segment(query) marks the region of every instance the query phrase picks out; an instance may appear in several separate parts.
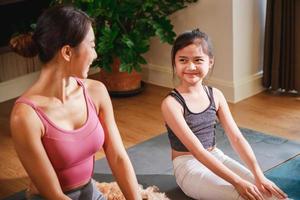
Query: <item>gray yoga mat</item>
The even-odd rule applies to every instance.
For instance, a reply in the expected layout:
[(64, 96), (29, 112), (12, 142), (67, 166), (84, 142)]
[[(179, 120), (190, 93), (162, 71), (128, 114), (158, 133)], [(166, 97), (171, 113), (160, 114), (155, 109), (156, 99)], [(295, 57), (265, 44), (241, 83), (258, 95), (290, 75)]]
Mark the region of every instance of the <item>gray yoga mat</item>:
[[(172, 199), (178, 200), (191, 199), (186, 196), (183, 193), (177, 185), (174, 177), (173, 176), (173, 170), (170, 153), (171, 151), (166, 132), (163, 134), (155, 137), (127, 149), (128, 154), (135, 170), (139, 183), (146, 187), (152, 185), (158, 186), (162, 192), (166, 192), (167, 196)], [(268, 135), (248, 129), (242, 128), (240, 130), (250, 144), (263, 171), (265, 171), (279, 164), (300, 153), (300, 144), (283, 138)], [(220, 125), (217, 125), (216, 130), (216, 135), (217, 147), (223, 150), (224, 153), (241, 162), (237, 154), (232, 149), (223, 129)], [(94, 170), (95, 174), (95, 178), (99, 181), (107, 181), (105, 182), (113, 181), (113, 176), (105, 158), (96, 161)]]

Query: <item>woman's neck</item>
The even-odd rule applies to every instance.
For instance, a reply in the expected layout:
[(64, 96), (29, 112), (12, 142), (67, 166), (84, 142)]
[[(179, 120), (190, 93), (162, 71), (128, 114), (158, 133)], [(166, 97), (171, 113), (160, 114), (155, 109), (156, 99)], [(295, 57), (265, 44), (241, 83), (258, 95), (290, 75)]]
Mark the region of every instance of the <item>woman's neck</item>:
[(66, 101), (74, 89), (77, 84), (73, 84), (76, 83), (76, 82), (74, 78), (63, 69), (67, 68), (61, 64), (52, 62), (53, 63), (49, 62), (50, 63), (45, 64), (42, 69), (41, 72), (40, 77), (38, 81), (39, 85), (43, 88), (43, 93), (47, 96), (54, 97), (58, 99), (63, 103)]

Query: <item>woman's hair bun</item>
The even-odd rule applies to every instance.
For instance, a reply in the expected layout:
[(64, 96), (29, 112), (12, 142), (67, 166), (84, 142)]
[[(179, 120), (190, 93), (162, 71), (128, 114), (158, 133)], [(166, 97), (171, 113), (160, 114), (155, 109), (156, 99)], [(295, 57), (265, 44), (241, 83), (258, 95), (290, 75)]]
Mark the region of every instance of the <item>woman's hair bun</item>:
[(15, 52), (25, 57), (33, 57), (37, 55), (38, 53), (38, 51), (35, 43), (32, 37), (33, 33), (31, 32), (24, 34), (20, 34), (11, 38), (9, 44), (10, 48)]

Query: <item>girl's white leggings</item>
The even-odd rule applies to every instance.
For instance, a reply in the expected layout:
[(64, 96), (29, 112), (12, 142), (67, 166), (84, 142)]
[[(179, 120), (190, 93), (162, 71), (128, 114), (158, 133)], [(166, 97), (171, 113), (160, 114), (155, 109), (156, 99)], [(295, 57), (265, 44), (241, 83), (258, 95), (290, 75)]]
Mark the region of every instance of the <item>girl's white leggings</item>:
[[(188, 196), (195, 199), (208, 200), (239, 200), (243, 199), (238, 193), (232, 185), (228, 182), (216, 175), (191, 155), (185, 155), (177, 157), (173, 160), (174, 173), (177, 183), (184, 193)], [(222, 163), (241, 177), (253, 183), (254, 183), (254, 178), (251, 172), (246, 168), (236, 161), (232, 159), (226, 155), (218, 148), (214, 148), (210, 153)], [(274, 197), (270, 198), (265, 198), (269, 200), (277, 198)]]

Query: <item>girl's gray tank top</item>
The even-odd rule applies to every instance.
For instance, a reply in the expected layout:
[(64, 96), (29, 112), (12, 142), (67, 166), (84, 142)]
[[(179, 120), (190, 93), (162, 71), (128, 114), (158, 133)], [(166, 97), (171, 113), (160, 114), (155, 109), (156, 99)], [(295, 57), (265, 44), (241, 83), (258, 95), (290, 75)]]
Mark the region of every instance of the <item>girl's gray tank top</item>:
[[(183, 115), (187, 124), (198, 139), (201, 143), (205, 149), (215, 146), (216, 140), (215, 132), (216, 120), (216, 108), (213, 96), (213, 92), (212, 87), (208, 86), (203, 86), (206, 93), (209, 99), (210, 103), (208, 107), (203, 111), (199, 113), (194, 113), (190, 111), (186, 104), (184, 99), (180, 93), (174, 88), (169, 94), (182, 105), (184, 111)], [(166, 123), (166, 127), (168, 132), (168, 136), (172, 149), (182, 152), (187, 152), (189, 151), (181, 141), (177, 137)]]

